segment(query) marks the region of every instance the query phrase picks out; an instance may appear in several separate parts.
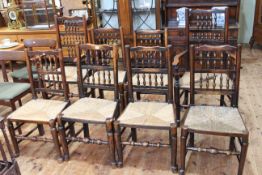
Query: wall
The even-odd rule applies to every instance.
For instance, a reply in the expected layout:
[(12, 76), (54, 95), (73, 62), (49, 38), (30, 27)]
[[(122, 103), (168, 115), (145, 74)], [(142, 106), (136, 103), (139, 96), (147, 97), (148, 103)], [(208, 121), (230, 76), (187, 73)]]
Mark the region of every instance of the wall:
[(240, 14), (240, 18), (239, 25), (240, 23), (239, 39), (239, 43), (248, 43), (252, 34), (253, 28), (254, 17), (255, 9), (256, 0), (241, 0)]
[(68, 10), (71, 9), (83, 8), (86, 7), (82, 4), (82, 0), (61, 0), (62, 4), (64, 8), (63, 10), (64, 14), (64, 16), (68, 16), (69, 14), (68, 15)]

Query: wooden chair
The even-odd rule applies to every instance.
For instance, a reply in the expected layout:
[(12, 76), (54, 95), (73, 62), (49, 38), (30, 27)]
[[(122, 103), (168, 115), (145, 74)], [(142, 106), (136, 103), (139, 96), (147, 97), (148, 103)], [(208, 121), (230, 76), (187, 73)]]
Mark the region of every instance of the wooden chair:
[(168, 45), (168, 41), (167, 28), (163, 29), (165, 30), (138, 30), (134, 31), (133, 35), (134, 41), (134, 47), (141, 46), (149, 46), (147, 47), (158, 46), (167, 47)]
[[(56, 151), (59, 155), (59, 160), (63, 160), (58, 138), (56, 127), (56, 122), (58, 114), (69, 104), (68, 97), (68, 88), (66, 82), (62, 52), (61, 50), (45, 51), (30, 51), (26, 48), (26, 55), (27, 67), (29, 74), (29, 79), (31, 84), (31, 88), (33, 99), (28, 102), (9, 115), (7, 118), (8, 127), (13, 144), (16, 155), (19, 155), (19, 148), (18, 144), (23, 140), (41, 141), (50, 142), (54, 142)], [(15, 131), (23, 125), (31, 123), (38, 125), (27, 133), (23, 135), (16, 135)], [(63, 96), (63, 101), (58, 100), (44, 99), (38, 98), (37, 93), (43, 93), (49, 95), (55, 96), (59, 95)], [(42, 125), (47, 125), (50, 127), (52, 138), (43, 137), (45, 132)], [(35, 85), (35, 81), (33, 77), (34, 74), (38, 74), (37, 75), (38, 86)], [(22, 124), (20, 126), (14, 127), (13, 122), (19, 122)], [(37, 128), (39, 132), (39, 136), (32, 135)], [(36, 66), (36, 71), (31, 67)]]
[[(77, 84), (77, 71), (75, 63), (75, 60), (77, 56), (76, 54), (75, 45), (78, 43), (83, 44), (88, 43), (87, 30), (87, 23), (86, 18), (85, 16), (81, 17), (73, 16), (75, 17), (67, 17), (65, 16), (61, 17), (55, 16), (56, 36), (57, 36), (58, 48), (62, 49), (64, 54), (65, 70), (67, 79), (67, 83), (72, 84)], [(78, 95), (72, 93), (71, 96), (76, 96)]]
[(8, 151), (10, 155), (11, 160), (12, 161), (8, 160), (7, 155), (4, 148), (4, 144), (1, 143), (1, 140), (0, 143), (0, 149), (2, 160), (0, 160), (0, 174), (5, 175), (20, 175), (21, 173), (18, 165), (14, 157), (11, 147), (8, 137), (6, 133), (4, 121), (4, 118), (2, 117), (0, 117), (0, 128), (2, 132), (3, 138), (4, 136), (5, 143), (7, 150)]
[[(65, 161), (69, 158), (69, 151), (68, 146), (69, 142), (81, 142), (89, 144), (109, 145), (112, 164), (115, 164), (115, 153), (113, 137), (113, 122), (119, 115), (120, 100), (119, 99), (118, 80), (121, 79), (118, 74), (118, 50), (117, 46), (86, 44), (85, 44), (77, 45), (77, 64), (79, 83), (79, 89), (80, 99), (73, 104), (64, 111), (59, 119), (59, 130), (61, 137), (61, 141), (64, 152)], [(86, 92), (87, 88), (96, 88), (104, 90), (110, 90), (114, 92), (114, 101), (110, 100), (87, 97), (87, 93)], [(101, 124), (106, 126), (108, 140), (95, 139), (90, 137), (89, 132), (89, 124)], [(76, 132), (70, 132), (66, 134), (69, 127), (64, 126), (67, 123), (75, 123), (75, 122), (83, 124), (83, 128)], [(78, 136), (83, 130), (83, 137)], [(89, 76), (88, 72), (94, 72)]]
[(12, 112), (16, 110), (16, 105), (14, 104), (18, 101), (20, 106), (22, 106), (22, 102), (21, 99), (30, 92), (30, 83), (8, 82), (8, 78), (5, 62), (10, 61), (25, 61), (25, 55), (23, 51), (0, 51), (0, 61), (2, 69), (3, 78), (4, 82), (1, 82), (0, 85), (0, 105), (3, 105), (8, 106), (12, 108)]
[[(51, 49), (55, 49), (56, 47), (56, 41), (52, 39), (27, 39), (29, 40), (24, 40), (24, 47), (29, 49), (30, 50), (37, 50), (41, 49), (42, 50)], [(26, 65), (25, 67), (15, 70), (12, 72), (11, 72), (10, 76), (11, 76), (14, 82), (25, 82), (29, 83), (29, 80), (28, 73)], [(23, 61), (25, 61), (24, 59)]]
[[(119, 56), (122, 62), (123, 63), (119, 62), (122, 66), (117, 67), (119, 68), (118, 75), (121, 77), (125, 77), (123, 78), (119, 78), (119, 89), (122, 90), (123, 90), (124, 83), (126, 82), (126, 78), (125, 63), (124, 42), (122, 27), (118, 28), (120, 29), (110, 28), (106, 28), (90, 29), (88, 32), (88, 38), (90, 38), (92, 44), (105, 44), (113, 46), (114, 44), (118, 45), (119, 51)], [(104, 98), (104, 94), (102, 90), (100, 88), (99, 95), (102, 98)], [(120, 92), (121, 94), (123, 93), (121, 92)]]
[[(199, 9), (186, 9), (186, 30), (188, 34), (188, 45), (193, 44), (197, 46), (205, 44), (215, 45), (224, 44), (228, 44), (228, 37), (229, 17), (228, 8), (223, 9), (215, 9), (211, 10)], [(188, 54), (188, 49), (176, 55), (174, 62), (175, 69), (179, 69), (178, 72), (180, 76), (180, 88), (181, 92), (180, 96), (182, 97), (184, 94), (184, 100), (181, 105), (181, 107), (188, 107), (188, 100), (190, 88), (190, 67), (189, 63), (182, 58)], [(224, 21), (223, 25), (218, 21), (218, 16), (224, 15)], [(224, 98), (225, 97), (221, 96), (221, 105), (223, 102)], [(197, 77), (196, 81), (198, 82), (199, 80)], [(178, 120), (180, 117), (178, 114)]]
[[(239, 89), (241, 56), (241, 46), (236, 47), (228, 45), (215, 46), (207, 45), (196, 47), (191, 45), (190, 52), (190, 106), (186, 113), (184, 124), (181, 128), (181, 143), (180, 158), (181, 162), (180, 173), (181, 175), (185, 174), (185, 160), (187, 151), (205, 152), (213, 154), (236, 155), (239, 161), (238, 175), (241, 175), (243, 171), (248, 145), (248, 132), (243, 121), (238, 108)], [(203, 148), (199, 147), (194, 144), (194, 134), (201, 134), (230, 137), (229, 150), (223, 150), (215, 148)], [(209, 95), (223, 95), (228, 96), (231, 101), (230, 107), (224, 106), (196, 105), (195, 102), (196, 94)], [(239, 141), (241, 150), (238, 150), (237, 144), (235, 138)], [(199, 77), (199, 82), (194, 81)], [(190, 135), (188, 143), (187, 142), (188, 135), (189, 137)]]
[[(129, 103), (121, 115), (114, 124), (115, 134), (115, 140), (118, 158), (118, 166), (123, 167), (123, 150), (126, 145), (134, 146), (153, 147), (170, 147), (171, 153), (171, 160), (172, 172), (177, 170), (176, 158), (177, 144), (176, 136), (177, 138), (177, 131), (173, 100), (173, 82), (172, 61), (172, 57), (170, 57), (170, 47), (132, 47), (126, 46), (128, 83), (128, 93)], [(153, 143), (144, 141), (140, 143), (137, 139), (137, 135), (136, 128), (163, 130), (169, 131), (170, 137), (170, 143)], [(167, 102), (156, 102), (150, 101), (151, 102), (135, 101), (133, 94), (134, 92), (156, 94), (167, 94)], [(131, 133), (129, 136), (127, 141), (122, 141), (121, 136), (127, 128), (131, 128)], [(130, 137), (133, 139), (129, 141)]]

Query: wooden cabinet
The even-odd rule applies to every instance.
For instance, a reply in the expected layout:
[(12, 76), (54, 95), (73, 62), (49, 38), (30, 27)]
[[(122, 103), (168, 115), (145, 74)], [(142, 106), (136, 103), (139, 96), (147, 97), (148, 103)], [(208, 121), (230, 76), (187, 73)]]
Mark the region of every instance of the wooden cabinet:
[(250, 39), (250, 43), (249, 41), (250, 48), (252, 48), (255, 42), (261, 44), (262, 44), (262, 0), (256, 0), (256, 7), (254, 15), (255, 15), (254, 20), (253, 33), (251, 38)]

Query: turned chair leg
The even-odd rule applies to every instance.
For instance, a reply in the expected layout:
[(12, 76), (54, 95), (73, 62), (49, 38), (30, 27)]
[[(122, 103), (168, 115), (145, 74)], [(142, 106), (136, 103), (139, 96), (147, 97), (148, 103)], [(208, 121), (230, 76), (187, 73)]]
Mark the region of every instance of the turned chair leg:
[(51, 131), (52, 136), (55, 147), (56, 151), (57, 149), (58, 157), (59, 155), (58, 161), (62, 162), (63, 161), (63, 157), (60, 147), (59, 138), (58, 140), (58, 135), (55, 123), (57, 123), (53, 120), (52, 119), (49, 123), (49, 124)]
[(101, 89), (99, 89), (99, 98), (104, 99), (104, 91)]
[(37, 124), (37, 126), (39, 133), (40, 136), (43, 136), (45, 132), (44, 129), (43, 124)]
[(116, 121), (115, 123), (114, 121), (114, 127), (115, 131), (114, 135), (116, 147), (118, 157), (117, 164), (118, 167), (123, 167), (123, 150), (121, 142), (121, 128), (119, 122), (120, 121)]
[(185, 168), (186, 152), (186, 144), (188, 133), (188, 129), (186, 128), (181, 128), (181, 142), (180, 157), (180, 168), (179, 173), (180, 175), (184, 175), (185, 173)]
[(131, 133), (132, 141), (137, 142), (137, 133), (136, 128), (131, 128)]
[(84, 123), (83, 126), (84, 139), (85, 138), (90, 138), (89, 127), (88, 123)]
[(65, 161), (69, 160), (69, 150), (66, 138), (66, 135), (64, 127), (64, 123), (61, 119), (60, 117), (58, 120), (58, 130), (60, 137), (62, 147), (64, 155), (64, 159)]
[(106, 126), (108, 141), (109, 148), (110, 150), (111, 160), (111, 164), (114, 166), (116, 166), (115, 149), (114, 142), (113, 124), (113, 123), (111, 119), (107, 119), (106, 122)]
[(18, 157), (20, 153), (19, 149), (18, 142), (15, 136), (15, 131), (12, 121), (7, 120), (8, 129), (10, 134), (11, 140), (14, 148), (15, 154), (15, 155), (13, 156)]
[(171, 168), (173, 173), (177, 172), (178, 168), (177, 163), (177, 128), (175, 124), (172, 124), (169, 132), (170, 136), (170, 142), (171, 158)]
[[(15, 112), (16, 108), (15, 102), (11, 102), (11, 108), (13, 112), (14, 110)], [(18, 127), (18, 133), (21, 134), (22, 134), (22, 132), (21, 127)], [(19, 126), (20, 122), (16, 122), (16, 126)]]
[(248, 134), (242, 138), (242, 142), (241, 151), (239, 164), (238, 171), (238, 175), (242, 175), (243, 173), (243, 171), (245, 163), (246, 156), (248, 147)]

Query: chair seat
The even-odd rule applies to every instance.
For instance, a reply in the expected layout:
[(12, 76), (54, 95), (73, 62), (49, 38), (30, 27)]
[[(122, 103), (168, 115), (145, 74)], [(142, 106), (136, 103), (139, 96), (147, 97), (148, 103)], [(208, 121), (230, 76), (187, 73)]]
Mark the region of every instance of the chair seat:
[(237, 108), (230, 107), (216, 106), (191, 106), (189, 109), (184, 125), (189, 128), (191, 129), (205, 131), (224, 133), (240, 133), (246, 132), (246, 128), (244, 124), (241, 116)]
[(155, 102), (136, 102), (132, 103), (129, 103), (127, 107), (124, 111), (122, 115), (118, 119), (121, 125), (122, 124), (132, 125), (149, 126), (170, 127), (170, 123), (175, 123), (175, 116), (173, 106), (172, 104), (163, 103)]
[(77, 120), (90, 121), (105, 122), (107, 118), (108, 119), (113, 118), (117, 106), (117, 102), (112, 101), (104, 99), (90, 98), (81, 98), (70, 106), (65, 110), (63, 112), (63, 118), (75, 119)]
[[(152, 73), (150, 78), (149, 74), (145, 74), (145, 76), (143, 79), (143, 74), (139, 74), (139, 81), (140, 85), (145, 85), (143, 84), (144, 82), (146, 86), (166, 86), (168, 85), (168, 78), (167, 74), (161, 74), (157, 73), (157, 74)], [(132, 81), (133, 85), (138, 86), (138, 74), (134, 74), (132, 78)], [(162, 78), (163, 85), (161, 85), (161, 80)], [(157, 77), (157, 82), (156, 80)], [(150, 84), (151, 81), (151, 85)]]
[[(66, 81), (69, 82), (76, 83), (77, 81), (77, 67), (75, 66), (66, 66), (64, 67), (65, 71)], [(83, 77), (85, 74), (85, 72), (83, 72)], [(60, 71), (60, 68), (58, 68), (58, 71)]]
[(19, 108), (8, 116), (8, 119), (16, 120), (29, 121), (43, 122), (47, 122), (51, 120), (56, 118), (61, 111), (65, 108), (68, 103), (63, 101), (53, 100), (39, 99), (35, 99), (37, 100), (32, 100), (28, 102), (21, 107)]
[(0, 83), (0, 100), (10, 100), (16, 97), (26, 91), (30, 89), (30, 84), (28, 83), (17, 83), (7, 82), (3, 82), (5, 83)]
[[(222, 80), (223, 78), (222, 84), (223, 84), (222, 88), (220, 88), (220, 80), (221, 74), (216, 74), (212, 73), (212, 75), (210, 72), (209, 77), (209, 89), (213, 88), (213, 83), (215, 76), (216, 78), (216, 84), (215, 89), (223, 89), (227, 89), (227, 74), (222, 73)], [(185, 72), (182, 77), (181, 77), (179, 81), (180, 87), (180, 88), (185, 89), (190, 89), (190, 72)], [(195, 88), (200, 88), (200, 73), (196, 73), (195, 76)], [(203, 88), (206, 88), (206, 84), (207, 80), (206, 78), (207, 74), (206, 73), (202, 73), (203, 80), (201, 81), (203, 82), (202, 85)], [(229, 79), (229, 89), (231, 89), (233, 83), (231, 79)]]
[[(98, 84), (100, 82), (102, 84), (113, 84), (114, 82), (114, 75), (113, 77), (114, 72), (112, 71), (98, 71), (94, 73), (94, 75), (95, 83)], [(126, 71), (123, 71), (119, 70), (118, 73), (118, 82), (120, 83), (124, 83), (126, 76)], [(93, 82), (92, 75), (89, 80), (91, 81), (89, 82)], [(111, 83), (109, 83), (109, 72), (110, 74)], [(104, 81), (104, 77), (103, 75), (105, 72), (105, 79)], [(100, 81), (99, 80), (98, 78), (100, 78)], [(105, 80), (105, 83), (104, 82)]]
[[(11, 77), (14, 78), (21, 80), (28, 80), (29, 78), (28, 74), (27, 67), (23, 67), (23, 68), (15, 70), (12, 72), (10, 74)], [(34, 73), (33, 78), (37, 78), (38, 77), (36, 73), (35, 75)], [(34, 66), (33, 69), (34, 70), (36, 70)]]

